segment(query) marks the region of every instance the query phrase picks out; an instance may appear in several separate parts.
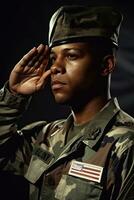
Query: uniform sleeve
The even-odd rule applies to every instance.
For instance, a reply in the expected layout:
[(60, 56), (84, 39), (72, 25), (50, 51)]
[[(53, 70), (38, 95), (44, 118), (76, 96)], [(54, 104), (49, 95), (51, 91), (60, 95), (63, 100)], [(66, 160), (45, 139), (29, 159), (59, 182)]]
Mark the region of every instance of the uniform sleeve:
[(28, 161), (27, 157), (25, 156), (26, 154), (26, 149), (30, 149), (30, 145), (29, 147), (28, 141), (26, 141), (24, 137), (17, 129), (17, 125), (16, 123), (18, 119), (26, 109), (28, 106), (31, 97), (19, 95), (14, 95), (9, 92), (8, 87), (8, 83), (6, 83), (4, 87), (0, 90), (0, 170), (13, 171), (17, 173), (22, 173), (25, 171), (24, 168), (24, 162)]
[(124, 152), (122, 158), (123, 156), (122, 163), (123, 167), (121, 175), (122, 179), (121, 183), (122, 181), (121, 187), (117, 200), (130, 200), (134, 199), (134, 140), (132, 141), (131, 142), (132, 145)]
[(6, 84), (0, 91), (0, 143), (2, 143), (4, 139), (6, 139), (12, 134), (10, 133), (16, 132), (16, 126), (15, 124), (18, 119), (22, 114), (22, 112), (24, 112), (28, 106), (29, 102), (31, 98), (26, 96), (27, 97), (20, 95), (14, 95), (10, 93), (7, 87), (8, 87), (8, 84)]

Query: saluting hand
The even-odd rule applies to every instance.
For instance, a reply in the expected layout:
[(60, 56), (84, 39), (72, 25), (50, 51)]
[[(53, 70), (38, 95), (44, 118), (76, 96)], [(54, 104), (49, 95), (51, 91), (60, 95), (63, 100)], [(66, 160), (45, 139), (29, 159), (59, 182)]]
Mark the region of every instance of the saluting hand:
[(26, 95), (33, 94), (33, 93), (38, 91), (44, 87), (51, 72), (50, 70), (45, 71), (46, 68), (48, 64), (49, 56), (49, 50), (47, 45), (45, 46), (42, 44), (38, 46), (38, 48), (35, 47), (28, 52), (15, 66), (12, 71), (9, 78), (9, 87), (12, 92), (15, 93)]

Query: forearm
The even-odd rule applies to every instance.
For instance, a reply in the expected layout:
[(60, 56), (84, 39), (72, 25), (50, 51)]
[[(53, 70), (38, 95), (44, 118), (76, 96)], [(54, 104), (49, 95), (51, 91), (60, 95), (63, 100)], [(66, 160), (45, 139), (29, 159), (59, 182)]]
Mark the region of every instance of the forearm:
[(23, 144), (23, 138), (21, 138), (17, 131), (17, 121), (18, 119), (27, 107), (29, 103), (30, 97), (25, 97), (21, 95), (13, 95), (8, 89), (8, 83), (6, 83), (4, 87), (0, 90), (0, 169), (2, 169), (6, 166), (10, 159), (12, 159), (13, 155), (15, 155), (18, 150), (20, 146), (20, 140), (21, 140)]
[(13, 134), (11, 133), (16, 132), (16, 122), (18, 119), (26, 109), (28, 106), (29, 102), (31, 98), (26, 96), (18, 95), (13, 95), (8, 89), (8, 84), (6, 83), (4, 87), (0, 90), (0, 142), (1, 144), (2, 140), (8, 138), (8, 135)]

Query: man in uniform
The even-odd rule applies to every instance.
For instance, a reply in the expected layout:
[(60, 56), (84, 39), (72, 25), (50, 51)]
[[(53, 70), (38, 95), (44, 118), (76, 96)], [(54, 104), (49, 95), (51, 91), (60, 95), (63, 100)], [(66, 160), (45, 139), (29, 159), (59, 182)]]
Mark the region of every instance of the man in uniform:
[[(0, 163), (2, 180), (8, 178), (5, 185), (6, 191), (10, 191), (10, 198), (13, 193), (11, 191), (16, 187), (13, 199), (17, 199), (63, 200), (132, 200), (134, 192), (134, 119), (121, 110), (119, 106), (116, 98), (111, 98), (110, 93), (110, 78), (116, 64), (116, 50), (118, 46), (118, 42), (119, 30), (122, 19), (122, 15), (116, 10), (110, 7), (63, 6), (56, 11), (50, 20), (49, 35), (49, 47), (41, 44), (39, 47), (35, 47), (24, 56), (16, 65), (13, 69), (10, 75), (9, 80), (1, 90), (0, 103)], [(17, 122), (18, 118), (28, 106), (32, 94), (45, 87), (48, 77), (51, 77), (51, 81), (52, 91), (57, 103), (62, 104), (69, 105), (71, 109), (71, 114), (66, 120), (58, 120), (48, 124), (45, 122), (36, 122), (17, 130)], [(4, 194), (4, 200), (8, 198), (3, 186), (1, 183), (1, 190)], [(45, 70), (50, 57), (51, 69)], [(13, 185), (8, 183), (12, 180)], [(22, 193), (17, 195), (18, 191)]]

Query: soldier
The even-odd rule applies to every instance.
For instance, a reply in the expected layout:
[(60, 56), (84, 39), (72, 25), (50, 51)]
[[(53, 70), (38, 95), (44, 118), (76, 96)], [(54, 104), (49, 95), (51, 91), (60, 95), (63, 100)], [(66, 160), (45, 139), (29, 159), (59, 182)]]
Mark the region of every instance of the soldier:
[[(13, 69), (10, 75), (9, 80), (1, 90), (0, 101), (0, 153), (1, 183), (1, 197), (4, 192), (3, 200), (9, 199), (9, 194), (11, 199), (36, 200), (106, 200), (128, 200), (133, 199), (134, 189), (134, 119), (120, 109), (116, 98), (110, 97), (110, 78), (116, 64), (116, 52), (118, 45), (119, 28), (122, 20), (122, 16), (117, 10), (109, 7), (63, 6), (56, 11), (50, 20), (49, 35), (49, 46), (41, 44), (38, 48), (35, 47), (24, 56), (16, 65)], [(17, 130), (17, 122), (18, 118), (28, 106), (32, 94), (45, 87), (48, 77), (51, 77), (51, 81), (52, 91), (56, 102), (70, 106), (71, 110), (70, 116), (64, 120), (58, 120), (47, 124), (46, 122), (36, 122)], [(50, 58), (51, 65), (50, 69), (46, 70)]]

